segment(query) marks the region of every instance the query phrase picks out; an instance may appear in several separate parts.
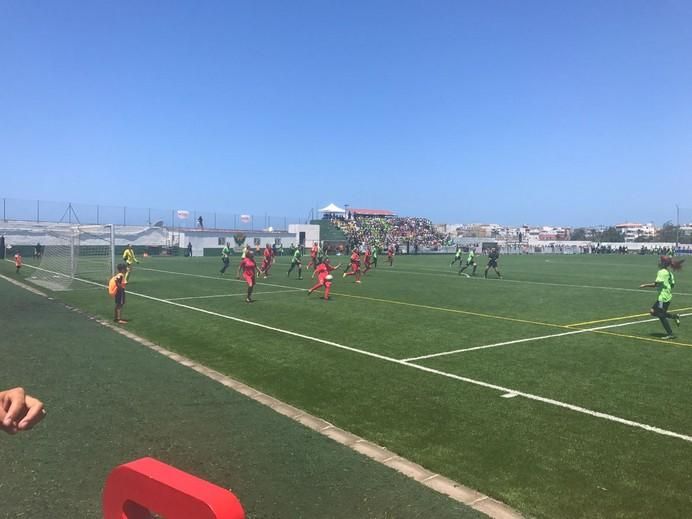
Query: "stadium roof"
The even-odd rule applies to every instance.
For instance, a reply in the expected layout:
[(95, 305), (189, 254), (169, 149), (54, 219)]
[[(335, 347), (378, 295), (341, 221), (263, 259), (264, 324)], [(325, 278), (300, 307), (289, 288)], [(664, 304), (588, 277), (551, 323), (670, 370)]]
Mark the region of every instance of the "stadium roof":
[(355, 215), (374, 216), (394, 216), (395, 214), (394, 212), (387, 210), (376, 209), (372, 209), (350, 208), (350, 212)]

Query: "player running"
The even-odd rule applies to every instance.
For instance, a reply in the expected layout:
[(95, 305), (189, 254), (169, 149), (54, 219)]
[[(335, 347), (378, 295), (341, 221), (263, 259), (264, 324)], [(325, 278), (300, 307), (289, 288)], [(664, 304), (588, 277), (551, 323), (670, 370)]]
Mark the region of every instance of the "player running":
[(395, 253), (394, 245), (390, 245), (387, 251), (387, 258), (389, 262), (389, 267), (393, 266), (394, 257)]
[(462, 264), (462, 251), (461, 247), (457, 244), (455, 254), (450, 264), (450, 268), (458, 261), (461, 266)]
[(273, 263), (274, 253), (273, 249), (269, 243), (267, 243), (265, 248), (263, 252), (263, 261), (259, 271), (263, 274), (263, 278), (266, 279), (269, 275), (269, 271)]
[(254, 302), (251, 297), (256, 281), (257, 266), (254, 259), (254, 253), (249, 249), (245, 258), (241, 260), (237, 273), (237, 279), (240, 279), (241, 271), (244, 279), (248, 286), (247, 292), (246, 303), (250, 303)]
[(289, 277), (294, 268), (298, 267), (298, 279), (302, 281), (302, 254), (301, 249), (299, 246), (294, 252), (292, 258), (290, 267), (287, 273), (287, 277)]
[[(463, 273), (465, 269), (472, 265), (473, 266), (473, 270), (471, 275), (475, 275), (477, 267), (477, 264), (475, 260), (475, 255), (476, 257), (475, 251), (473, 247), (469, 247), (468, 256), (467, 254), (466, 263), (459, 271), (459, 276)], [(486, 276), (487, 278), (487, 271)], [(461, 265), (461, 259), (460, 262)]]
[(309, 289), (307, 294), (309, 295), (316, 290), (323, 286), (325, 287), (324, 300), (329, 300), (329, 294), (333, 278), (331, 272), (340, 268), (341, 264), (334, 267), (330, 263), (329, 258), (325, 258), (323, 262), (318, 265), (311, 276), (313, 279), (316, 273), (318, 276), (318, 281), (314, 286)]
[(675, 285), (675, 279), (672, 270), (677, 271), (681, 269), (684, 259), (676, 261), (669, 256), (660, 256), (659, 267), (655, 282), (640, 285), (640, 288), (656, 288), (658, 291), (658, 298), (650, 310), (651, 315), (659, 318), (667, 334), (663, 339), (675, 339), (672, 329), (668, 321), (669, 318), (673, 319), (678, 327), (680, 326), (680, 315), (668, 313), (668, 309), (672, 298), (672, 290)]
[(223, 264), (223, 266), (219, 272), (223, 275), (229, 266), (230, 264), (230, 258), (231, 252), (230, 243), (227, 241), (225, 246), (222, 250), (221, 256)]
[(375, 245), (373, 248), (372, 254), (373, 266), (375, 268), (377, 268), (378, 258), (379, 246)]
[(361, 277), (360, 259), (360, 255), (359, 251), (356, 247), (352, 253), (350, 258), (351, 268), (351, 272), (344, 272), (342, 278), (355, 275), (356, 277), (355, 283), (361, 283), (360, 277)]
[(138, 265), (139, 261), (136, 258), (131, 244), (128, 244), (125, 249), (123, 253), (122, 257), (125, 262), (127, 267), (127, 271), (125, 274), (125, 280), (129, 282), (129, 276), (133, 270), (133, 266), (136, 262)]
[(371, 247), (367, 247), (364, 254), (364, 269), (363, 274), (366, 274), (372, 268), (371, 264), (371, 260), (372, 252), (370, 248)]
[(319, 246), (317, 242), (314, 242), (310, 252), (310, 261), (307, 266), (306, 268), (308, 271), (310, 267), (313, 266), (313, 269), (317, 267), (318, 263), (318, 259), (317, 259), (319, 251)]
[(489, 259), (486, 267), (484, 273), (484, 277), (487, 279), (488, 272), (490, 268), (493, 268), (498, 277), (498, 278), (502, 279), (502, 276), (498, 268), (498, 262), (500, 254), (496, 248), (492, 248), (489, 254)]

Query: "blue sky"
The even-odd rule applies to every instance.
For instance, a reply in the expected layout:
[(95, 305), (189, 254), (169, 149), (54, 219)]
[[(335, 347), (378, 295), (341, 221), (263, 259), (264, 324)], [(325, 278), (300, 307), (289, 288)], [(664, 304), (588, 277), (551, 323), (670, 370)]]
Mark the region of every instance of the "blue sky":
[(692, 2), (685, 0), (629, 1), (406, 1), (110, 2), (0, 1), (0, 197), (298, 216), (329, 202), (395, 210), (398, 214), (428, 216), (436, 222), (490, 222), (513, 224), (599, 225), (629, 220), (662, 222), (675, 217), (675, 204), (692, 208)]

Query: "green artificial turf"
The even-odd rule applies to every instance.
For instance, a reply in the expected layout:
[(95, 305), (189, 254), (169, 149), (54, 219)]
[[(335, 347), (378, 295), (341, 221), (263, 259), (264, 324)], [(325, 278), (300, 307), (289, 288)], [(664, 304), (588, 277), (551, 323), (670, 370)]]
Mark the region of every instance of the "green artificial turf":
[(482, 515), (263, 406), (64, 307), (1, 280), (0, 310), (4, 318), (0, 376), (5, 388), (21, 385), (44, 401), (49, 414), (33, 431), (1, 437), (3, 460), (0, 470), (0, 518), (101, 518), (101, 492), (108, 473), (118, 465), (148, 455), (232, 490), (245, 508), (248, 518), (429, 518), (481, 517)]
[[(382, 262), (358, 284), (336, 275), (330, 302), (305, 293), (312, 280), (286, 279), (288, 258), (279, 258), (270, 279), (258, 281), (256, 303), (244, 304), (244, 283), (217, 274), (221, 262), (213, 258), (149, 258), (132, 274), (125, 314), (132, 319), (128, 329), (386, 447), (427, 467), (512, 505), (527, 515), (541, 517), (678, 517), (692, 507), (691, 487), (692, 443), (524, 397), (502, 398), (504, 392), (472, 382), (491, 384), (690, 436), (692, 432), (692, 414), (688, 411), (692, 366), (692, 342), (686, 317), (675, 341), (662, 341), (659, 322), (645, 322), (656, 292), (637, 288), (656, 277), (655, 256), (569, 255), (502, 256), (499, 266), (505, 279), (483, 279), (484, 259), (480, 258), (476, 277), (465, 278), (448, 266), (452, 256), (397, 257), (393, 268)], [(109, 318), (113, 309), (104, 289), (61, 292), (55, 297)], [(401, 359), (621, 323), (635, 323), (626, 326), (423, 359), (404, 365)], [(692, 308), (692, 286), (685, 271), (678, 273), (672, 308)]]

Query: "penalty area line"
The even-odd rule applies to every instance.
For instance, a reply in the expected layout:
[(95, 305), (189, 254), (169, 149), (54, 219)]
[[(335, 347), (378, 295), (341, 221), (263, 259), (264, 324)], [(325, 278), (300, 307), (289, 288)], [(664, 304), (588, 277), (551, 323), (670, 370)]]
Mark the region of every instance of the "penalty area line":
[[(169, 298), (165, 300), (169, 301), (175, 301), (188, 300), (201, 299), (218, 298), (247, 296), (247, 293), (237, 293), (235, 294), (219, 294), (215, 295), (195, 296), (180, 297), (174, 298)], [(267, 291), (253, 292), (253, 295), (285, 293), (300, 291), (305, 291), (308, 289), (300, 288), (296, 288), (292, 289), (282, 290)]]
[[(628, 319), (639, 317), (646, 317), (652, 314), (646, 313), (636, 314), (632, 315), (616, 317), (590, 321), (570, 324), (564, 326), (573, 327), (582, 326), (612, 321)], [(675, 309), (676, 312), (682, 312), (692, 310), (692, 307), (687, 307), (683, 308)]]
[[(652, 319), (640, 320), (597, 327), (574, 330), (567, 332), (542, 336), (526, 338), (479, 346), (459, 349), (442, 352), (410, 358), (401, 359), (402, 362), (411, 362), (472, 351), (499, 347), (522, 343), (531, 342), (559, 337), (587, 333), (599, 333), (654, 342), (683, 346), (692, 347), (691, 344), (684, 343), (671, 340), (658, 339), (621, 334), (604, 331), (609, 329), (657, 321), (657, 317)], [(681, 314), (681, 317), (686, 317), (692, 314)]]

